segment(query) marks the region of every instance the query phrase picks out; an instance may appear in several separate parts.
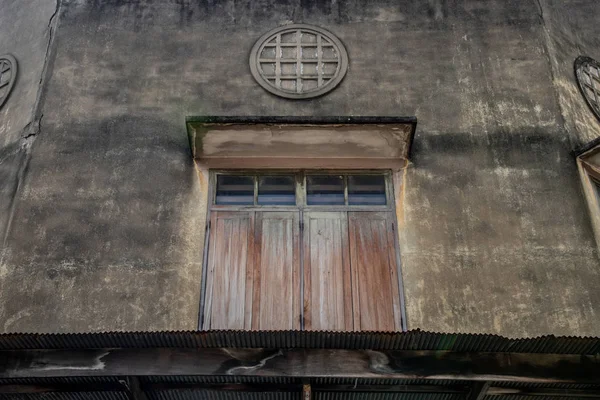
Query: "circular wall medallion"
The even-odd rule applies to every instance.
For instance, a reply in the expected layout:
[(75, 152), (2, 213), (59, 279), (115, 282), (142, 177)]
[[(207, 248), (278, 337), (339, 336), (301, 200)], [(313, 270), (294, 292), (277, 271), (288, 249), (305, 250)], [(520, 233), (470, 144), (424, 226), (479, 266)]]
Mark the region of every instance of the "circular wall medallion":
[(600, 118), (600, 63), (593, 59), (592, 58), (580, 56), (575, 60), (575, 72), (579, 88), (592, 111), (599, 120)]
[(292, 24), (271, 30), (258, 39), (250, 54), (250, 68), (253, 76), (262, 87), (273, 94), (290, 99), (303, 99), (316, 97), (324, 94), (335, 88), (342, 80), (347, 72), (348, 64), (348, 55), (342, 42), (330, 32), (318, 27), (301, 24)]
[(0, 108), (4, 105), (13, 87), (16, 80), (17, 72), (17, 63), (15, 58), (9, 55), (1, 55), (0, 58)]

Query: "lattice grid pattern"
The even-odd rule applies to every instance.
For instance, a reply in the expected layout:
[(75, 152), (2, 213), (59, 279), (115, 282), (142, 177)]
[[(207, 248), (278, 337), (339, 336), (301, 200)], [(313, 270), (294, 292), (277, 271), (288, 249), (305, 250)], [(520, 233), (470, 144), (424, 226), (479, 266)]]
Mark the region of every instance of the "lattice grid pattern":
[(332, 89), (343, 77), (347, 64), (347, 54), (341, 43), (327, 32), (302, 26), (294, 26), (277, 30), (262, 38), (257, 43), (251, 57), (251, 67), (255, 76), (261, 85), (273, 93), (294, 98), (313, 97)]
[(589, 105), (597, 117), (600, 119), (600, 63), (590, 58), (580, 58), (576, 63), (576, 73), (579, 86), (583, 94)]
[(4, 104), (12, 88), (14, 82), (15, 74), (16, 64), (13, 59), (3, 55), (0, 59), (0, 107)]

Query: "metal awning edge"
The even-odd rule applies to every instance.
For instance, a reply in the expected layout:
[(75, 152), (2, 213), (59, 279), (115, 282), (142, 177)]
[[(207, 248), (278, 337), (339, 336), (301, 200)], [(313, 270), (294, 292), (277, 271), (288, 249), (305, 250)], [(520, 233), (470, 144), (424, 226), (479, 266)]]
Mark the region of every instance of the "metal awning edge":
[(509, 338), (492, 334), (443, 333), (415, 330), (404, 332), (343, 332), (321, 331), (261, 331), (211, 330), (209, 331), (99, 332), (87, 333), (8, 333), (0, 334), (0, 350), (37, 349), (136, 348), (296, 348), (319, 349), (402, 350), (440, 350), (462, 352), (500, 352), (523, 353), (595, 355), (600, 354), (600, 337), (554, 336), (550, 335), (528, 338)]

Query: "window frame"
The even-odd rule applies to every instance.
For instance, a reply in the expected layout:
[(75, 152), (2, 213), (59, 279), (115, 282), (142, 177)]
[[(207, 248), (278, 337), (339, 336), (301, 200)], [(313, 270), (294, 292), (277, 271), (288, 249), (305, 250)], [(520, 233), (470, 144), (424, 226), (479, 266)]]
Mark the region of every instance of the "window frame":
[(584, 193), (588, 205), (592, 227), (594, 232), (597, 245), (600, 249), (600, 166), (596, 166), (585, 159), (600, 153), (600, 148), (595, 148), (581, 155), (577, 159), (577, 163)]
[[(253, 212), (286, 211), (298, 212), (301, 226), (300, 234), (302, 239), (304, 212), (388, 212), (393, 233), (396, 268), (396, 272), (398, 283), (400, 315), (400, 332), (407, 332), (406, 307), (403, 279), (401, 254), (397, 229), (398, 225), (394, 187), (394, 172), (389, 169), (257, 169), (209, 169), (209, 175), (206, 214), (206, 225), (202, 269), (202, 277), (198, 321), (198, 330), (203, 330), (206, 301), (207, 269), (208, 269), (211, 228), (210, 224), (212, 211), (238, 211)], [(348, 188), (347, 175), (375, 175), (384, 177), (386, 201), (386, 205), (306, 205), (306, 178), (310, 175), (344, 175), (345, 202), (348, 203)], [(294, 175), (296, 184), (296, 205), (257, 205), (258, 187), (258, 176)], [(254, 205), (222, 205), (216, 204), (217, 175), (254, 176)], [(304, 263), (303, 244), (300, 242), (300, 273), (301, 279), (300, 288), (301, 304), (304, 304)], [(301, 307), (301, 325), (300, 330), (304, 331), (304, 307)]]
[[(392, 170), (345, 170), (293, 169), (287, 170), (283, 169), (271, 170), (219, 170), (209, 170), (208, 213), (212, 210), (227, 211), (323, 211), (386, 211), (395, 212), (392, 176)], [(348, 189), (347, 176), (352, 175), (375, 175), (384, 177), (386, 196), (386, 205), (308, 205), (306, 201), (306, 177), (313, 175), (344, 175), (344, 188), (345, 202), (348, 202)], [(257, 205), (258, 185), (258, 176), (275, 176), (277, 175), (294, 176), (296, 184), (296, 205)], [(216, 204), (216, 184), (218, 175), (254, 176), (254, 205), (222, 205)]]

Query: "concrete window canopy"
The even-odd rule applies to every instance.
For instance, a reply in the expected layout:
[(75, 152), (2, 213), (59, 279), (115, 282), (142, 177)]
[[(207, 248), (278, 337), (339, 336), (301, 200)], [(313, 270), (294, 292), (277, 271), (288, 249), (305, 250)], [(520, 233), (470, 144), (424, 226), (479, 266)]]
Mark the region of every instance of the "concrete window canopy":
[(388, 169), (397, 170), (405, 168), (409, 164), (411, 146), (414, 136), (417, 122), (415, 117), (212, 117), (202, 116), (185, 118), (192, 156), (202, 168), (280, 168), (375, 169)]
[(583, 188), (587, 201), (590, 213), (591, 220), (598, 246), (600, 249), (600, 138), (585, 146), (586, 147), (577, 152), (577, 162)]

